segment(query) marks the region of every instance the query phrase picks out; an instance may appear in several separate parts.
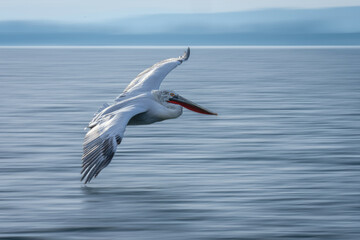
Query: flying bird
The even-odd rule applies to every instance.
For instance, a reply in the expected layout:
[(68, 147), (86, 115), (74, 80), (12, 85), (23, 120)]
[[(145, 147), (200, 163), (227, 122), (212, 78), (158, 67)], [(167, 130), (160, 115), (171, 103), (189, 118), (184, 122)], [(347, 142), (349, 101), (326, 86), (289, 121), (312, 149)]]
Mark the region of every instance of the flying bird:
[(190, 55), (190, 48), (188, 48), (184, 55), (177, 58), (170, 58), (157, 63), (140, 73), (125, 89), (115, 100), (112, 105), (104, 104), (93, 117), (88, 126), (89, 130), (84, 138), (82, 162), (81, 181), (85, 180), (85, 184), (89, 182), (100, 173), (101, 170), (108, 166), (114, 156), (117, 147), (121, 142), (124, 136), (125, 129), (127, 125), (143, 125), (179, 117), (183, 111), (183, 107), (198, 113), (213, 115), (217, 114), (181, 96), (173, 91), (159, 89), (161, 83), (168, 73), (188, 59)]

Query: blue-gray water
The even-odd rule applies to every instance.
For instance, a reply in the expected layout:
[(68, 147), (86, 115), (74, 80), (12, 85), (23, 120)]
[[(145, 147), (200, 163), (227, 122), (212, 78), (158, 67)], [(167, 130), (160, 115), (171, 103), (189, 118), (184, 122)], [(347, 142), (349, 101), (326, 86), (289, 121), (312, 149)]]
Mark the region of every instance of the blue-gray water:
[(360, 239), (360, 49), (193, 49), (189, 61), (178, 67), (165, 80), (161, 88), (174, 90), (185, 97), (219, 113), (219, 116), (208, 116), (186, 111), (180, 118), (146, 126), (128, 126), (125, 136), (111, 164), (87, 187), (80, 183), (82, 144), (85, 127), (98, 107), (116, 97), (139, 72), (157, 61), (182, 54), (184, 49), (11, 49), (2, 48), (0, 55), (0, 238), (9, 239), (213, 239)]

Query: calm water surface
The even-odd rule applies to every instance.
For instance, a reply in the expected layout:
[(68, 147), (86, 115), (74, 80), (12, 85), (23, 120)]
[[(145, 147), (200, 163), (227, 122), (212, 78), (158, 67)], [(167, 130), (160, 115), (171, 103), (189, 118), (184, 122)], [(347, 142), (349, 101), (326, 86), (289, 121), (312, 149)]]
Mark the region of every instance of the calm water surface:
[(180, 118), (146, 126), (129, 127), (113, 161), (92, 183), (85, 186), (79, 182), (84, 129), (96, 110), (105, 102), (111, 102), (140, 71), (162, 59), (181, 55), (183, 49), (3, 49), (0, 55), (0, 238), (7, 239), (201, 239), (360, 239), (360, 49), (192, 49), (191, 59), (170, 73), (161, 88), (174, 90), (184, 96), (220, 114), (217, 116), (206, 116), (187, 111)]

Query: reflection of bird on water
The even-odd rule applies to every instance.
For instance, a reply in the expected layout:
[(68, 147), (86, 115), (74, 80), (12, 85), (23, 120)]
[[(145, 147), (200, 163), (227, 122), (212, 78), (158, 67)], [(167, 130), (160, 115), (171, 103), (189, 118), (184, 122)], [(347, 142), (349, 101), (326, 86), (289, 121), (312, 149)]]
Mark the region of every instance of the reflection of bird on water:
[(85, 183), (89, 182), (92, 178), (97, 176), (103, 168), (109, 164), (113, 157), (117, 147), (121, 142), (127, 125), (142, 125), (179, 117), (182, 113), (183, 107), (196, 112), (204, 114), (218, 115), (182, 97), (173, 91), (165, 90), (159, 90), (160, 84), (169, 72), (189, 58), (190, 54), (189, 47), (182, 57), (167, 59), (157, 63), (139, 74), (127, 87), (119, 97), (115, 99), (115, 103), (109, 106), (105, 104), (95, 115), (88, 126), (89, 130), (85, 137), (83, 146), (82, 167), (82, 176), (81, 180), (85, 179)]

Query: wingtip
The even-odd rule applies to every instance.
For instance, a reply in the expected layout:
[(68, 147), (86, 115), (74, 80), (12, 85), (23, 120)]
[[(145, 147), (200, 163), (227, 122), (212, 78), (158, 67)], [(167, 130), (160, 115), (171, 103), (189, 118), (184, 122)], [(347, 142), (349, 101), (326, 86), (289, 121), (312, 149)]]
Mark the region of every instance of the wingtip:
[(185, 52), (184, 52), (183, 56), (180, 56), (179, 59), (180, 62), (187, 61), (190, 56), (190, 48), (189, 46)]
[(190, 47), (188, 47), (187, 50), (186, 49), (183, 59), (184, 57), (184, 61), (188, 60), (188, 59), (190, 56)]

